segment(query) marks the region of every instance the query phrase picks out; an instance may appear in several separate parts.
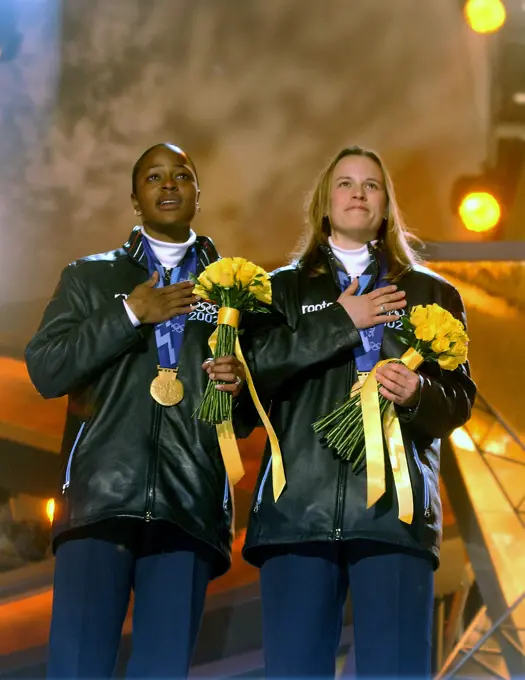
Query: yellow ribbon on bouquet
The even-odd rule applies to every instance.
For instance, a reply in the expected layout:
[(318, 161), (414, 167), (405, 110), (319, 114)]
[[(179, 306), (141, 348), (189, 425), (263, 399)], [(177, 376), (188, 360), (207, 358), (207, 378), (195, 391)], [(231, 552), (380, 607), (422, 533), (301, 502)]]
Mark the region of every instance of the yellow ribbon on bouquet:
[[(248, 388), (258, 414), (266, 430), (270, 444), (271, 450), (273, 493), (275, 502), (279, 498), (285, 486), (286, 482), (281, 450), (275, 431), (258, 397), (250, 371), (243, 355), (238, 336), (236, 336), (234, 354), (244, 366)], [(244, 468), (236, 440), (232, 421), (228, 420), (216, 425), (216, 429), (221, 453), (227, 474), (231, 484), (235, 485), (245, 474)], [(239, 324), (240, 312), (236, 309), (228, 307), (220, 307), (218, 315), (218, 325), (225, 324), (237, 329)], [(210, 349), (214, 351), (217, 341), (218, 328), (210, 337), (208, 342)]]
[(386, 490), (386, 474), (383, 441), (383, 432), (385, 438), (393, 474), (399, 509), (398, 517), (401, 521), (410, 524), (413, 518), (414, 508), (413, 496), (405, 449), (398, 417), (393, 404), (389, 405), (381, 421), (379, 402), (378, 384), (375, 376), (377, 368), (392, 362), (400, 361), (414, 372), (425, 360), (414, 348), (409, 348), (400, 359), (389, 359), (378, 362), (366, 378), (360, 388), (365, 441), (367, 478), (367, 508), (371, 507), (382, 497)]

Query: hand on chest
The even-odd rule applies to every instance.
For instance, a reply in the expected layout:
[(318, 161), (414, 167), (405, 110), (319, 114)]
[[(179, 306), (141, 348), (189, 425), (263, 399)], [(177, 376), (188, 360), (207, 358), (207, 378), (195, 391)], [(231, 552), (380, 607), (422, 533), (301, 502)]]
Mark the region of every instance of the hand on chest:
[[(391, 316), (393, 320), (381, 326), (380, 325), (369, 328), (361, 332), (364, 344), (363, 350), (379, 353), (380, 358), (392, 358), (401, 357), (406, 350), (406, 345), (402, 343), (399, 334), (403, 329), (403, 324), (400, 317), (409, 316), (411, 307), (421, 304), (427, 304), (416, 292), (406, 291), (407, 306), (401, 310), (386, 312), (387, 316)], [(337, 302), (338, 292), (334, 287), (334, 291), (311, 290), (300, 299), (300, 314), (304, 315), (320, 311), (328, 308)], [(329, 319), (325, 318), (321, 322), (329, 324)], [(329, 327), (327, 326), (327, 338), (329, 335)], [(399, 290), (404, 290), (401, 285)]]

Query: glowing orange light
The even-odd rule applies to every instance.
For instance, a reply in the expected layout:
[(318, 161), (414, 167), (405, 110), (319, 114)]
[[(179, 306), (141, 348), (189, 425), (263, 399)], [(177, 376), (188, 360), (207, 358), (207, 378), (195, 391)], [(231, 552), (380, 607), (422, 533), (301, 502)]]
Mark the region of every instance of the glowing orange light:
[(55, 509), (55, 500), (52, 498), (47, 501), (46, 506), (46, 514), (51, 524), (53, 521)]
[(507, 451), (508, 446), (510, 442), (510, 438), (505, 435), (501, 435), (496, 439), (490, 440), (484, 444), (484, 450), (489, 453), (496, 455), (504, 455)]
[(501, 208), (496, 198), (488, 192), (473, 192), (468, 194), (463, 198), (459, 207), (459, 214), (464, 225), (469, 231), (480, 232), (488, 231), (497, 225), (501, 216)]
[(467, 451), (475, 451), (476, 449), (474, 442), (465, 428), (456, 428), (452, 433), (451, 438), (454, 444), (458, 447), (463, 449)]
[(465, 18), (470, 27), (477, 33), (491, 33), (500, 29), (503, 25), (506, 19), (506, 12), (504, 4), (501, 0), (468, 0), (464, 9)]

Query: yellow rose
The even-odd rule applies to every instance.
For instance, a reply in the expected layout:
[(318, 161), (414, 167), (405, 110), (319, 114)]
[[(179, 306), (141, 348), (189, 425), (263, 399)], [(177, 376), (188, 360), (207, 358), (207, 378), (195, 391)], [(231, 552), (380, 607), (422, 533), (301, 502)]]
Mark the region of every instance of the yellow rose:
[(459, 342), (463, 345), (467, 346), (469, 342), (469, 338), (465, 331), (460, 332), (462, 333), (458, 333), (457, 338), (457, 342)]
[(457, 355), (457, 357), (459, 364), (463, 364), (467, 361), (468, 355), (466, 349), (465, 352), (462, 353)]
[(447, 323), (447, 333), (450, 338), (454, 341), (461, 339), (466, 342), (468, 341), (468, 337), (465, 331), (464, 326), (461, 321), (452, 316)]
[(419, 305), (412, 308), (410, 315), (410, 323), (416, 327), (423, 324), (427, 321), (427, 309), (420, 305)]
[(452, 318), (451, 320), (445, 320), (442, 325), (442, 330), (443, 334), (447, 334), (449, 338), (457, 338), (463, 331), (458, 327), (456, 319)]
[(466, 335), (465, 328), (463, 324), (459, 319), (453, 317), (454, 327), (457, 333)]
[(255, 271), (253, 277), (253, 279), (265, 284), (269, 282), (270, 278), (268, 274), (265, 270), (258, 266), (256, 266)]
[(231, 258), (232, 267), (232, 271), (233, 271), (235, 275), (243, 266), (243, 265), (248, 261), (243, 258), (237, 257), (233, 257), (235, 258)]
[(193, 294), (200, 297), (204, 299), (207, 299), (208, 295), (208, 290), (199, 285), (196, 285), (193, 290)]
[(232, 288), (235, 283), (234, 277), (234, 273), (230, 266), (223, 269), (219, 272), (218, 281), (218, 285), (223, 288)]
[[(201, 287), (207, 290), (211, 290), (213, 285), (212, 280), (211, 282), (208, 276), (207, 271), (208, 270), (206, 270), (202, 272), (198, 278), (198, 281)], [(200, 293), (195, 293), (196, 295), (200, 295)]]
[(439, 326), (440, 334), (451, 336), (451, 334), (456, 334), (463, 329), (462, 325), (449, 311), (444, 309), (439, 306), (434, 304), (433, 307), (432, 317)]
[(455, 370), (459, 366), (461, 362), (459, 357), (454, 356), (446, 354), (442, 354), (438, 359), (438, 363), (441, 368), (445, 370)]
[(207, 274), (208, 278), (213, 284), (218, 285), (224, 288), (231, 288), (234, 284), (234, 275), (232, 267), (232, 262), (231, 258), (223, 258), (209, 265), (205, 271)]
[(431, 342), (436, 336), (438, 332), (437, 326), (428, 322), (421, 325), (416, 326), (415, 331), (415, 337), (420, 340), (427, 342)]
[(433, 303), (433, 304), (427, 306), (427, 320), (434, 322), (441, 321), (444, 317), (446, 315), (446, 311), (437, 304)]
[(445, 335), (438, 334), (432, 342), (431, 345), (432, 350), (437, 353), (442, 353), (448, 351), (451, 343), (449, 338)]
[(221, 260), (219, 260), (209, 265), (203, 273), (207, 275), (209, 281), (213, 284), (218, 285), (219, 281), (219, 277), (221, 270)]
[(251, 285), (249, 286), (249, 290), (258, 300), (267, 304), (271, 304), (272, 298), (271, 283), (270, 278), (266, 271), (259, 267), (256, 267), (255, 275), (253, 276)]
[(236, 278), (239, 283), (245, 288), (249, 286), (257, 272), (257, 266), (251, 262), (245, 261), (242, 265), (238, 270), (236, 274)]
[(271, 281), (270, 277), (268, 273), (261, 269), (262, 276), (261, 280), (263, 283), (263, 285), (271, 287)]
[(262, 302), (267, 304), (271, 304), (272, 300), (272, 295), (271, 286), (268, 282), (269, 285), (257, 286), (250, 288), (250, 292), (252, 292), (256, 298), (258, 300)]
[(462, 363), (466, 360), (467, 352), (467, 343), (461, 338), (455, 342), (453, 348), (449, 351), (455, 356), (460, 357), (464, 356), (466, 358), (460, 363)]

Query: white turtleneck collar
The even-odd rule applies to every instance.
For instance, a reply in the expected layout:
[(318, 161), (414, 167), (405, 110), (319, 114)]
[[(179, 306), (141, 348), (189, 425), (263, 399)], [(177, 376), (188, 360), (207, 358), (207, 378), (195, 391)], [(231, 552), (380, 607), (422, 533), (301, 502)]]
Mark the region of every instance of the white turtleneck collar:
[[(327, 239), (334, 254), (337, 258), (344, 266), (351, 279), (361, 275), (371, 262), (371, 258), (367, 244), (355, 250), (347, 250), (340, 247), (335, 244), (331, 236)], [(374, 246), (377, 241), (373, 241), (372, 243)]]
[(141, 226), (141, 233), (148, 241), (155, 255), (162, 266), (166, 269), (171, 269), (177, 266), (185, 255), (187, 250), (195, 243), (197, 237), (195, 232), (191, 229), (189, 239), (183, 243), (174, 243), (162, 241), (153, 238), (145, 232), (144, 228)]

